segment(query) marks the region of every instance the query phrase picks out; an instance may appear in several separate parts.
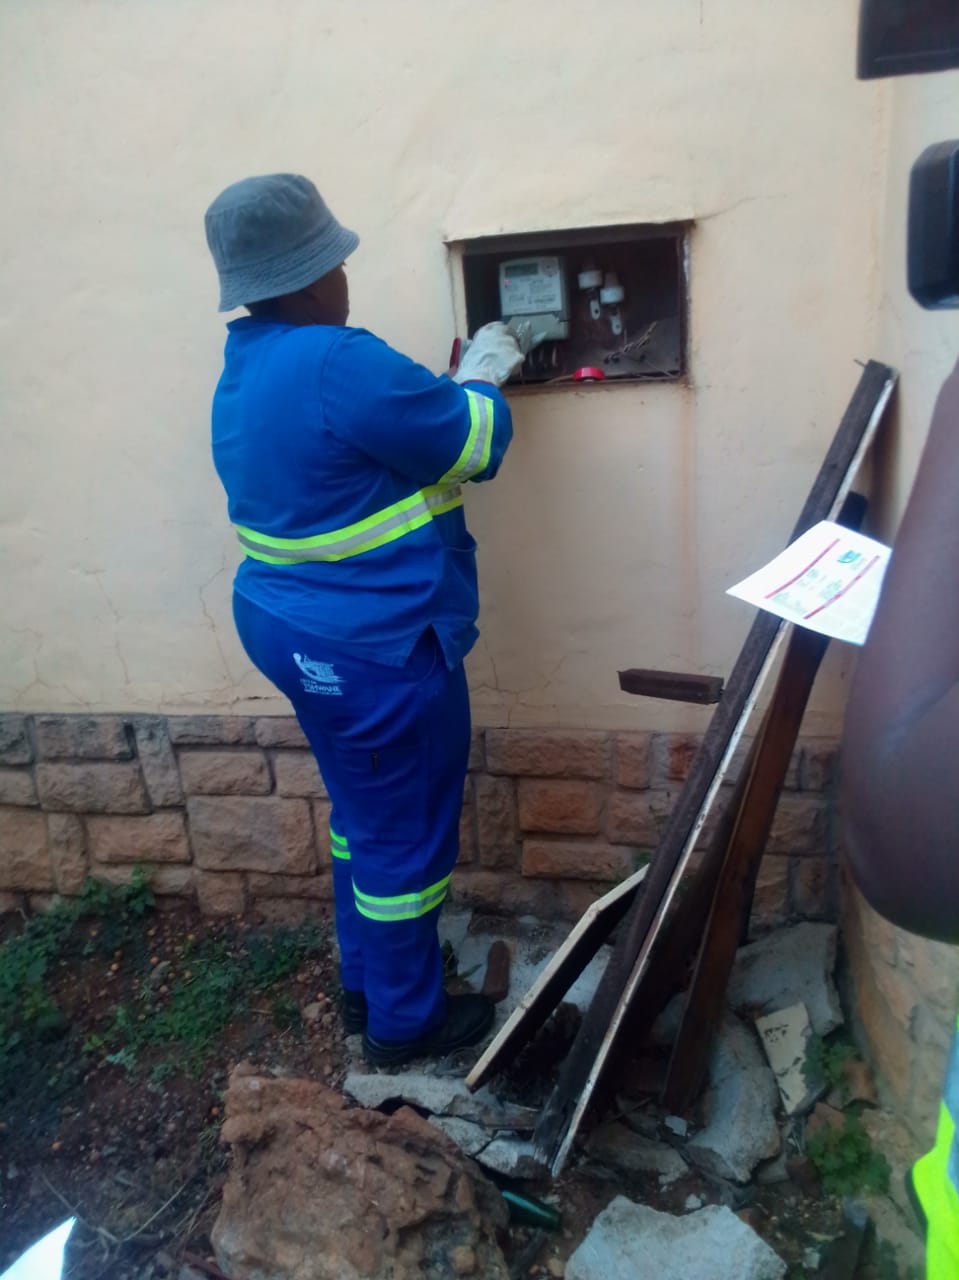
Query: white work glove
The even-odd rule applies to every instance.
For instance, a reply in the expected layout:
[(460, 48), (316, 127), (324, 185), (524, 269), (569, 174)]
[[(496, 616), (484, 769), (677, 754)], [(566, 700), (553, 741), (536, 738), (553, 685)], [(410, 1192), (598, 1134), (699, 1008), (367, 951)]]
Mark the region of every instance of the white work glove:
[(460, 384), (472, 380), (489, 382), (499, 387), (517, 372), (525, 358), (516, 337), (502, 321), (496, 321), (481, 327), (468, 344), (464, 343), (459, 366), (450, 376)]

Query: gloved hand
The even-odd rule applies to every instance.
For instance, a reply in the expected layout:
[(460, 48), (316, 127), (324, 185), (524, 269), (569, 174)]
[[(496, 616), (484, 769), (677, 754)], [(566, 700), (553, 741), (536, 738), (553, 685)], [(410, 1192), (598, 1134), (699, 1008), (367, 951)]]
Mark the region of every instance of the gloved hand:
[(450, 376), (459, 383), (475, 380), (489, 382), (501, 387), (523, 364), (524, 355), (515, 336), (504, 323), (499, 321), (490, 323), (480, 328), (468, 344), (464, 343), (459, 366)]

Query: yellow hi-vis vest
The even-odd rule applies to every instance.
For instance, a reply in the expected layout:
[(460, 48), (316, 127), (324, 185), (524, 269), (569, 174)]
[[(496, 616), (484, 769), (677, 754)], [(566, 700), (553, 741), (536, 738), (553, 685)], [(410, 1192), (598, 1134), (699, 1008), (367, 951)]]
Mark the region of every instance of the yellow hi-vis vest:
[(912, 1184), (927, 1221), (926, 1264), (926, 1280), (959, 1280), (959, 1137), (956, 1130), (959, 1117), (959, 1027), (948, 1061), (935, 1145), (931, 1151), (917, 1161), (912, 1171)]

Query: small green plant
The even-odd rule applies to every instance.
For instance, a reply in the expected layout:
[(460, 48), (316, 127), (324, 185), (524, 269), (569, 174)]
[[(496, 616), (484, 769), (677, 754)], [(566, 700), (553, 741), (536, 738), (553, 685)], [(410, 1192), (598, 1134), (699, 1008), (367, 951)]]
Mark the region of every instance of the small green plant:
[[(138, 920), (154, 899), (142, 870), (136, 867), (130, 884), (116, 886), (89, 879), (79, 897), (58, 901), (51, 910), (27, 921), (21, 932), (0, 945), (0, 1102), (15, 1088), (19, 1072), (30, 1061), (32, 1047), (39, 1042), (56, 1039), (69, 1031), (67, 1021), (50, 994), (50, 970), (67, 956), (88, 949), (81, 939), (80, 921), (96, 917), (102, 926), (96, 932), (101, 947), (117, 948), (117, 930), (126, 930), (125, 938), (129, 936), (131, 912)], [(95, 943), (93, 937), (87, 937), (87, 944)], [(109, 932), (107, 940), (98, 936)]]
[(159, 1089), (165, 1081), (176, 1073), (176, 1066), (171, 1060), (161, 1060), (153, 1065), (150, 1069), (148, 1077), (148, 1084), (153, 1089)]
[(831, 1088), (837, 1088), (844, 1092), (846, 1087), (844, 1073), (845, 1065), (857, 1055), (854, 1047), (846, 1041), (840, 1040), (828, 1044), (821, 1036), (813, 1035), (808, 1042), (803, 1070), (807, 1084), (814, 1086), (823, 1080)]
[[(136, 1055), (149, 1047), (177, 1046), (177, 1064), (197, 1075), (216, 1050), (229, 1023), (248, 1008), (251, 994), (268, 991), (301, 968), (305, 960), (321, 951), (323, 935), (317, 928), (308, 927), (247, 935), (244, 946), (231, 945), (223, 938), (207, 937), (185, 945), (179, 959), (183, 967), (164, 996), (151, 988), (143, 991), (135, 1001), (119, 1005), (106, 1038), (109, 1044), (124, 1047)], [(299, 1005), (293, 997), (283, 992), (272, 1001), (271, 1015), (275, 1025), (282, 1030), (297, 1030), (301, 1024)]]
[(115, 1052), (105, 1055), (105, 1061), (113, 1065), (117, 1065), (122, 1067), (128, 1072), (132, 1073), (137, 1065), (137, 1061), (135, 1053), (129, 1047), (124, 1047)]
[[(149, 954), (144, 919), (155, 903), (146, 875), (138, 867), (127, 885), (117, 886), (90, 880), (79, 897), (59, 902), (48, 913), (29, 919), (19, 933), (0, 945), (0, 1105), (17, 1094), (44, 1042), (68, 1035), (71, 1028), (56, 1002), (60, 970), (74, 959), (123, 956), (123, 974), (116, 984), (116, 1004), (73, 1050), (78, 1070), (89, 1070), (91, 1057), (135, 1073), (143, 1067), (153, 1088), (181, 1068), (196, 1075), (216, 1050), (230, 1021), (248, 1010), (253, 993), (269, 992), (301, 969), (306, 961), (323, 952), (325, 936), (318, 926), (247, 933), (241, 941), (214, 936), (186, 937), (175, 961), (175, 974), (163, 985), (128, 979), (145, 971)], [(271, 1004), (274, 1021), (281, 1029), (299, 1030), (300, 1010), (294, 997), (279, 993)], [(159, 1057), (155, 1050), (176, 1046), (171, 1062)]]
[(870, 1138), (857, 1116), (846, 1113), (842, 1127), (830, 1126), (811, 1136), (806, 1143), (807, 1154), (820, 1176), (824, 1190), (829, 1194), (839, 1196), (850, 1195), (863, 1190), (884, 1191), (888, 1189), (890, 1168), (885, 1156), (875, 1151)]

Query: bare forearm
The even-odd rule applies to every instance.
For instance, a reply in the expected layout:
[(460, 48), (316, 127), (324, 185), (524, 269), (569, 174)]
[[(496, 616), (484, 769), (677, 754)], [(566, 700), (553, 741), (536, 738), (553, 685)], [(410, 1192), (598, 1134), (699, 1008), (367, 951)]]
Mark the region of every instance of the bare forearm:
[(906, 929), (959, 942), (959, 617), (959, 372), (954, 371), (942, 389), (872, 629), (859, 661), (849, 703), (843, 747), (843, 803), (844, 833), (852, 871), (866, 896), (879, 911)]

